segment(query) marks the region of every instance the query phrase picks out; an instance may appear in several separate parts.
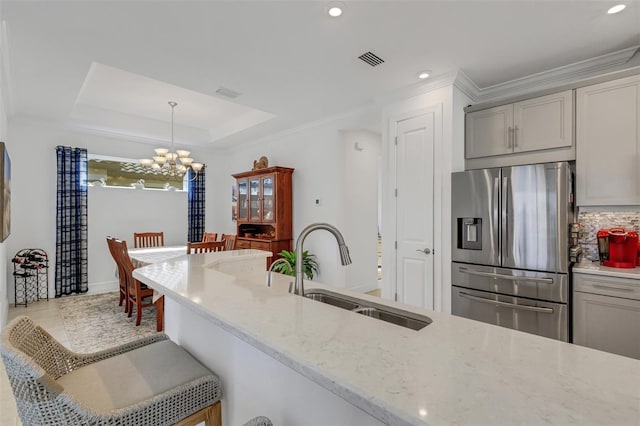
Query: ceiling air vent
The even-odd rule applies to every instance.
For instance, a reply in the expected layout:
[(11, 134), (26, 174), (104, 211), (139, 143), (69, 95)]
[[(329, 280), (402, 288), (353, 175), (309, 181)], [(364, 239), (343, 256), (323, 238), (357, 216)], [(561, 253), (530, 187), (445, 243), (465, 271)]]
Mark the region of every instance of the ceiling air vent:
[(223, 96), (234, 99), (241, 95), (241, 93), (235, 91), (224, 87), (220, 87), (220, 88), (216, 90), (216, 93)]
[(384, 60), (370, 51), (369, 51), (357, 57), (360, 59), (373, 67), (374, 67), (381, 64), (385, 62)]

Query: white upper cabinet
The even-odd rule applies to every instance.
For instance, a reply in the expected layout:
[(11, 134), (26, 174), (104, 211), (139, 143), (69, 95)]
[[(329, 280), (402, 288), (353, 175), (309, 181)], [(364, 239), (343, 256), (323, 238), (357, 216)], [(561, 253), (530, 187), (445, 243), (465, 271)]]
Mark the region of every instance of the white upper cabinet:
[(559, 93), (523, 101), (513, 104), (514, 113), (513, 140), (513, 152), (523, 152), (568, 147), (573, 144), (573, 92), (569, 90)]
[(472, 112), (466, 115), (466, 158), (470, 159), (509, 154), (556, 149), (571, 148), (573, 144), (573, 93), (571, 89), (563, 92), (531, 99), (484, 110)]
[(589, 86), (577, 90), (577, 121), (576, 132), (577, 136), (576, 181), (577, 205), (640, 205), (640, 75)]
[(511, 132), (513, 120), (513, 105), (506, 105), (470, 113), (466, 115), (466, 158), (475, 158), (505, 154), (512, 152), (511, 139)]

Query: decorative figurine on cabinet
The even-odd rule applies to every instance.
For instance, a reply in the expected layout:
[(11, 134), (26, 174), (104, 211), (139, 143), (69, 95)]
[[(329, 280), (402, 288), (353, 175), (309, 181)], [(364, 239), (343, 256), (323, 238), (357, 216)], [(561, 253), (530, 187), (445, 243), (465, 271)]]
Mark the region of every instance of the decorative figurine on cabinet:
[(258, 170), (268, 168), (268, 159), (266, 156), (262, 156), (259, 160), (254, 160), (253, 165), (253, 169), (251, 170)]

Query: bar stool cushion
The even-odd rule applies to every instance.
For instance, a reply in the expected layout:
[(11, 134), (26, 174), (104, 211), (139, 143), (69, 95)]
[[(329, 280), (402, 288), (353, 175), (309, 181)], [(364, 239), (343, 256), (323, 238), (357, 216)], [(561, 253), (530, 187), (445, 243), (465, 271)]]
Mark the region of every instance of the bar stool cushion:
[(166, 340), (148, 345), (132, 351), (85, 366), (59, 378), (58, 383), (74, 398), (83, 405), (99, 412), (105, 412), (134, 405), (158, 395), (206, 377), (220, 380), (181, 347), (170, 340)]

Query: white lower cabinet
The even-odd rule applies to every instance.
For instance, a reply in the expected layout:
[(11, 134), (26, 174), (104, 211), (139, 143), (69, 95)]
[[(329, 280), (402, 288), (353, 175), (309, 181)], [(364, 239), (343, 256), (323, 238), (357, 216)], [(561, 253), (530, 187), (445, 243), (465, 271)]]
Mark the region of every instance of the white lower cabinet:
[(640, 280), (578, 273), (574, 272), (573, 313), (573, 337), (574, 343), (580, 345), (633, 358), (640, 359)]

